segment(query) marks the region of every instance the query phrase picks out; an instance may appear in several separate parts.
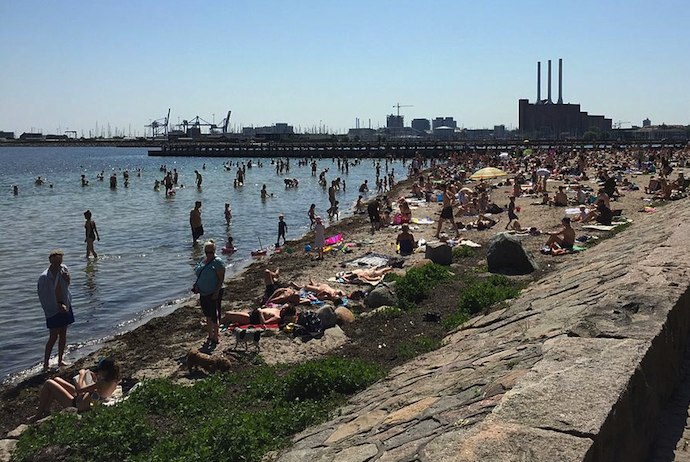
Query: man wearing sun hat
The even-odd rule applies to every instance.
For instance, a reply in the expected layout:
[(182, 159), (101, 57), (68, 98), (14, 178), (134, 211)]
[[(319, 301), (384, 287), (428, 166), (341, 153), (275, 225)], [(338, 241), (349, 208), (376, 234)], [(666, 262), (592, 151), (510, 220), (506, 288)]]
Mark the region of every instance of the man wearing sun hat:
[(54, 345), (58, 338), (58, 363), (60, 367), (69, 365), (63, 359), (66, 343), (67, 326), (75, 322), (72, 307), (72, 297), (69, 289), (70, 281), (70, 274), (66, 266), (62, 263), (64, 254), (62, 250), (56, 249), (50, 252), (49, 257), (50, 266), (41, 274), (38, 280), (38, 296), (46, 318), (46, 325), (50, 332), (49, 338), (45, 348), (43, 367), (44, 372), (48, 370), (50, 357)]

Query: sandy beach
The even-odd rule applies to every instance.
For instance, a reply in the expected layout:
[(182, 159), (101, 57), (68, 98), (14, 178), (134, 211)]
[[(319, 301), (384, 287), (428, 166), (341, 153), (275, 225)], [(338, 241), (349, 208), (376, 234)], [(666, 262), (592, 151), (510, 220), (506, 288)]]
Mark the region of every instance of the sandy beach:
[[(153, 377), (169, 377), (175, 380), (191, 380), (183, 361), (188, 351), (200, 348), (206, 335), (197, 297), (193, 295), (171, 314), (153, 319), (146, 324), (106, 342), (100, 350), (77, 361), (68, 370), (38, 375), (4, 389), (0, 406), (0, 431), (4, 434), (27, 420), (35, 409), (38, 388), (51, 374), (71, 378), (81, 367), (91, 367), (100, 357), (111, 356), (121, 361), (125, 382), (130, 383)], [(280, 282), (302, 285), (309, 281), (326, 282), (342, 269), (346, 262), (370, 252), (395, 256), (395, 239), (400, 227), (388, 226), (372, 235), (367, 215), (354, 215), (327, 227), (326, 236), (342, 233), (345, 242), (352, 243), (351, 252), (330, 252), (323, 261), (313, 260), (314, 253), (304, 251), (305, 244), (312, 244), (313, 232), (296, 241), (289, 241), (280, 252), (256, 261), (238, 275), (226, 280), (223, 310), (248, 310), (258, 305), (264, 292), (263, 273), (266, 268), (281, 268)], [(421, 314), (428, 310), (445, 313), (452, 311), (458, 294), (447, 288), (422, 304), (417, 311), (389, 321), (364, 321), (360, 318), (353, 323), (327, 330), (323, 338), (304, 343), (282, 333), (261, 338), (261, 355), (266, 362), (296, 362), (334, 352), (344, 356), (356, 356), (392, 366), (405, 361), (396, 349), (388, 348), (387, 338), (398, 340), (423, 335), (440, 339), (446, 334), (440, 324), (422, 322)], [(558, 228), (566, 208), (538, 204), (540, 197), (518, 197), (515, 204), (520, 208), (519, 219), (523, 227), (534, 227), (547, 232)], [(631, 225), (654, 218), (654, 213), (648, 209), (644, 211), (646, 195), (644, 189), (649, 180), (649, 175), (625, 175), (641, 187), (637, 191), (621, 190), (622, 196), (612, 203), (612, 209), (623, 209), (623, 216), (632, 220)], [(480, 245), (473, 256), (453, 265), (458, 270), (485, 271), (487, 242), (498, 232), (503, 232), (508, 219), (505, 212), (493, 216), (499, 222), (489, 230), (461, 230), (461, 239), (468, 239)], [(548, 237), (543, 235), (523, 235), (520, 240), (536, 259), (541, 269), (523, 280), (529, 283), (574, 255), (542, 255), (539, 251)], [(412, 218), (430, 218), (435, 222), (425, 225), (411, 224), (411, 231), (417, 239), (433, 241), (441, 206), (437, 201), (412, 205)], [(491, 192), (491, 200), (502, 208), (508, 204), (512, 186), (506, 186), (502, 177), (490, 181), (496, 186)], [(223, 332), (220, 346), (212, 354), (234, 358), (235, 339)], [(585, 234), (599, 239), (610, 238), (625, 239), (608, 231), (587, 230), (575, 222), (576, 237)], [(409, 179), (396, 185), (387, 195), (392, 198), (408, 196), (413, 179)], [(411, 267), (426, 261), (423, 250), (405, 258), (404, 268), (394, 270), (401, 274)], [(333, 286), (348, 294), (367, 287), (329, 282)], [(361, 301), (350, 300), (348, 307), (357, 315), (367, 309)], [(552, 193), (564, 182), (548, 181), (548, 188)], [(451, 225), (444, 222), (444, 231), (453, 237)], [(585, 252), (596, 252), (596, 246), (589, 246)], [(250, 367), (241, 360), (236, 368)], [(582, 182), (597, 189), (596, 182)], [(179, 283), (192, 286), (192, 279)]]

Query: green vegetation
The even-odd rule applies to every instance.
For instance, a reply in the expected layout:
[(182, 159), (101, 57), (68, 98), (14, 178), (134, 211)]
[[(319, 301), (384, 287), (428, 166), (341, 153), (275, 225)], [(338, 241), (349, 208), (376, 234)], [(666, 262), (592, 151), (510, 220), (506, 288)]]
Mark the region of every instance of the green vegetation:
[(458, 301), (457, 310), (454, 314), (444, 319), (443, 323), (444, 327), (451, 329), (463, 323), (472, 316), (485, 310), (497, 303), (509, 299), (517, 297), (520, 289), (515, 283), (508, 278), (502, 275), (492, 275), (487, 278), (479, 280), (471, 280), (467, 286), (462, 292)]
[(463, 245), (460, 245), (453, 247), (452, 252), (453, 261), (464, 258), (470, 258), (474, 257), (476, 253), (474, 249), (471, 247)]
[(398, 304), (401, 309), (408, 310), (414, 308), (416, 304), (427, 298), (433, 288), (442, 283), (452, 279), (453, 275), (446, 267), (434, 263), (430, 263), (423, 266), (412, 268), (403, 276), (396, 279), (395, 292), (398, 298)]
[(214, 375), (191, 386), (183, 386), (164, 379), (147, 380), (143, 386), (133, 392), (128, 400), (111, 407), (101, 406), (83, 415), (59, 414), (44, 424), (30, 429), (23, 434), (13, 455), (15, 461), (35, 460), (41, 454), (59, 454), (58, 459), (76, 461), (223, 461), (232, 460), (259, 461), (266, 452), (277, 449), (288, 442), (290, 436), (309, 426), (325, 420), (345, 396), (365, 388), (383, 376), (382, 368), (357, 360), (328, 358), (294, 366), (260, 366), (243, 374), (231, 373)]
[(411, 359), (417, 356), (437, 349), (441, 347), (441, 340), (432, 338), (424, 335), (421, 335), (399, 345), (397, 349), (398, 356), (405, 360)]
[(401, 308), (395, 307), (380, 307), (371, 315), (374, 317), (384, 320), (388, 320), (396, 318), (401, 316), (402, 312)]

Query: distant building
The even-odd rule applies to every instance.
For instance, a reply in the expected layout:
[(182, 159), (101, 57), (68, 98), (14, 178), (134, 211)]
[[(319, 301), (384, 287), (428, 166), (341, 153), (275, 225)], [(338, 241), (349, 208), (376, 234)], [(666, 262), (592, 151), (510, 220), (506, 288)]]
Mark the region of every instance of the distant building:
[(379, 135), (376, 130), (368, 128), (352, 128), (348, 130), (348, 139), (351, 141), (376, 141)]
[(396, 115), (391, 114), (387, 116), (387, 122), (386, 127), (395, 129), (398, 128), (403, 128), (404, 126), (404, 116)]
[(647, 118), (643, 120), (642, 125), (644, 127), (651, 127), (651, 120)]
[(23, 141), (43, 141), (44, 137), (42, 133), (37, 133), (25, 132), (20, 135), (19, 139)]
[(605, 137), (612, 130), (612, 120), (603, 116), (590, 115), (586, 112), (582, 111), (579, 104), (564, 104), (562, 94), (562, 59), (559, 59), (558, 68), (558, 98), (556, 103), (552, 103), (551, 86), (551, 60), (548, 61), (547, 87), (548, 91), (546, 100), (541, 98), (541, 63), (537, 61), (537, 96), (534, 104), (529, 103), (527, 99), (518, 100), (519, 118), (519, 131), (524, 138), (549, 139), (580, 139), (589, 131), (600, 134)]
[(495, 125), (493, 131), (493, 138), (497, 140), (502, 140), (507, 138), (507, 134), (506, 130), (505, 125)]
[(432, 130), (435, 131), (439, 128), (444, 127), (454, 128), (453, 129), (457, 128), (457, 123), (453, 117), (435, 117), (432, 122)]
[(292, 135), (294, 132), (294, 128), (286, 123), (277, 123), (273, 126), (253, 127), (243, 127), (242, 132), (244, 136), (252, 137), (257, 136), (259, 137), (272, 136), (272, 137), (284, 135)]
[(429, 131), (431, 128), (430, 122), (428, 119), (418, 118), (417, 119), (413, 119), (411, 123), (411, 127), (421, 133), (425, 133)]
[(14, 132), (12, 132), (0, 131), (0, 139), (3, 140), (14, 140), (15, 136)]

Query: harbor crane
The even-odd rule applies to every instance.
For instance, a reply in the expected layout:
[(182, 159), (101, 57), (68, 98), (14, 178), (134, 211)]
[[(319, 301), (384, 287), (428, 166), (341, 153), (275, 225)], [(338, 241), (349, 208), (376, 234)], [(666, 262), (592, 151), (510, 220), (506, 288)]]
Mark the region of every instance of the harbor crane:
[(400, 103), (397, 103), (392, 107), (397, 108), (397, 116), (400, 116), (400, 108), (403, 107), (415, 107), (412, 105), (401, 105)]
[(231, 111), (228, 111), (227, 116), (220, 122), (220, 128), (217, 124), (209, 122), (198, 115), (189, 120), (185, 119), (177, 127), (182, 130), (188, 135), (190, 134), (190, 130), (194, 132), (201, 133), (201, 127), (208, 127), (209, 134), (218, 134), (219, 129), (222, 134), (226, 134), (230, 118)]
[(170, 107), (167, 114), (166, 118), (157, 119), (152, 121), (147, 125), (144, 126), (151, 129), (151, 135), (152, 139), (162, 135), (163, 136), (167, 137), (168, 133), (169, 120), (170, 112)]

